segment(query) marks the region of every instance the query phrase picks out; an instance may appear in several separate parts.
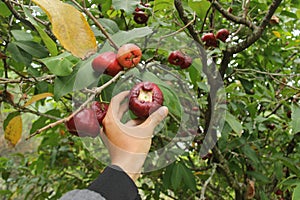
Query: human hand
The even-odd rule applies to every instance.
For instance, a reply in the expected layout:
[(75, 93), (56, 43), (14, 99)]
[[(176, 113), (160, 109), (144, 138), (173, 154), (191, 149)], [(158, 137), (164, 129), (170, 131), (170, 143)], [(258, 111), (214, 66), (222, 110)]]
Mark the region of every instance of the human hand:
[(121, 121), (123, 115), (128, 109), (128, 102), (120, 103), (129, 95), (129, 91), (125, 91), (120, 93), (112, 98), (108, 110), (104, 119), (103, 120), (103, 129), (101, 132), (101, 137), (103, 141), (108, 149), (110, 156), (112, 165), (116, 165), (122, 168), (134, 181), (138, 178), (147, 155), (150, 149), (151, 145), (152, 138), (155, 127), (167, 116), (168, 112), (168, 108), (164, 106), (161, 107), (150, 115), (145, 121), (137, 120), (131, 120), (124, 124)]

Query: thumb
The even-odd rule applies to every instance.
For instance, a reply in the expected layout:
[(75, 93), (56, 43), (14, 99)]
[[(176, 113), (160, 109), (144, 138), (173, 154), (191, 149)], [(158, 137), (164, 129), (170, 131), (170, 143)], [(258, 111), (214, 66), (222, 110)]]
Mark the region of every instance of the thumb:
[(165, 106), (163, 106), (161, 107), (150, 115), (143, 124), (147, 124), (145, 125), (150, 126), (154, 129), (168, 114), (168, 108)]

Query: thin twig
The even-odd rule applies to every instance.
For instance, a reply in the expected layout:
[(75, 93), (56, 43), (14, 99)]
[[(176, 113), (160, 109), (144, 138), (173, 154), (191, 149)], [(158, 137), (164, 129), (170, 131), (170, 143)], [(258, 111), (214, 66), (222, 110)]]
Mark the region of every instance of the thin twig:
[(206, 199), (205, 196), (205, 192), (207, 187), (216, 171), (216, 166), (218, 165), (214, 164), (212, 170), (212, 171), (209, 178), (206, 180), (202, 187), (201, 192), (200, 200), (204, 200)]
[(193, 19), (188, 23), (184, 26), (174, 32), (170, 33), (171, 34), (164, 35), (160, 37), (157, 43), (156, 53), (154, 54), (157, 54), (159, 46), (160, 46), (162, 40), (168, 37), (169, 37), (173, 36), (179, 33), (189, 26), (195, 21), (196, 17), (196, 15), (194, 11)]
[(18, 83), (25, 82), (39, 82), (48, 80), (52, 80), (57, 76), (53, 75), (46, 75), (48, 76), (41, 77), (31, 78), (33, 77), (20, 78), (16, 79), (2, 78), (0, 76), (0, 84)]

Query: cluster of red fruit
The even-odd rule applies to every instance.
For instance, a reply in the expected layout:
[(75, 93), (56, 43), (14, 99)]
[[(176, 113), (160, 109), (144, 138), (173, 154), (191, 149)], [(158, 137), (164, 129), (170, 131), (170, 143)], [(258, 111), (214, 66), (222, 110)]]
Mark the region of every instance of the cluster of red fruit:
[(192, 63), (192, 58), (189, 56), (182, 53), (181, 51), (177, 50), (176, 51), (172, 51), (169, 55), (168, 60), (169, 63), (173, 65), (178, 66), (182, 69), (185, 69), (189, 67)]
[(109, 104), (104, 102), (93, 101), (90, 106), (91, 107), (84, 108), (74, 115), (70, 120), (65, 123), (67, 130), (73, 135), (84, 137), (88, 136), (91, 137), (95, 137), (99, 134), (100, 130), (100, 126), (102, 126), (102, 122), (106, 114)]
[(230, 34), (228, 30), (226, 29), (221, 29), (217, 31), (216, 35), (213, 34), (215, 33), (205, 33), (201, 38), (202, 42), (204, 43), (206, 47), (218, 47), (219, 43), (218, 44), (218, 40), (221, 40), (222, 42), (226, 42), (226, 40)]
[[(81, 110), (65, 123), (67, 130), (73, 135), (83, 137), (94, 137), (98, 136), (100, 130), (100, 126), (103, 126), (102, 122), (108, 110), (109, 104), (104, 102), (93, 101), (90, 106)], [(129, 109), (140, 119), (145, 119), (162, 105), (164, 100), (162, 91), (160, 89), (155, 83), (149, 82), (140, 82), (133, 87), (130, 92), (129, 97)]]
[[(142, 53), (139, 47), (133, 44), (125, 44), (119, 48), (117, 53), (111, 52), (100, 53), (92, 62), (92, 67), (95, 71), (113, 76), (125, 68), (131, 68), (136, 66), (141, 60)], [(67, 129), (71, 134), (82, 137), (96, 137), (100, 131), (100, 127), (109, 107), (109, 103), (94, 101), (90, 105), (90, 106), (82, 109), (69, 120), (65, 124)], [(151, 82), (142, 82), (135, 85), (131, 90), (129, 96), (129, 108), (138, 118), (143, 119), (147, 118), (150, 114), (159, 108), (163, 103), (163, 94), (157, 85)]]
[(130, 68), (134, 67), (140, 62), (142, 55), (141, 49), (136, 45), (134, 44), (129, 43), (122, 46), (118, 49), (117, 53), (113, 52), (114, 51), (105, 52), (100, 54), (96, 57), (94, 59), (92, 62), (92, 67), (96, 72), (101, 73), (107, 74), (111, 76), (114, 76), (125, 68)]
[(149, 8), (150, 6), (150, 4), (146, 3), (141, 3), (141, 7), (136, 7), (135, 12), (133, 14), (134, 18), (133, 18), (136, 23), (139, 24), (146, 24), (148, 20), (149, 17), (145, 10), (145, 8)]

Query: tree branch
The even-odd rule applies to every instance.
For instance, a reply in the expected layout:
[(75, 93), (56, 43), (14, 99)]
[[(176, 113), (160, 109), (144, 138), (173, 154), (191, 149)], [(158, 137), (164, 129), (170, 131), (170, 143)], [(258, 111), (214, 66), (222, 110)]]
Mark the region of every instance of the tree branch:
[(68, 116), (64, 118), (50, 124), (38, 130), (26, 138), (26, 140), (27, 140), (41, 133), (42, 132), (54, 127), (60, 124), (64, 123), (68, 121), (73, 117), (85, 107), (89, 104), (88, 103), (92, 101), (96, 95), (101, 93), (103, 89), (104, 89), (111, 84), (117, 80), (120, 76), (124, 74), (124, 71), (120, 71), (119, 73), (107, 82), (101, 86), (99, 87), (94, 88), (92, 91), (92, 95), (90, 95), (88, 99), (75, 111)]
[(212, 0), (212, 5), (227, 19), (238, 24), (243, 24), (247, 26), (248, 27), (253, 30), (257, 28), (257, 26), (251, 22), (252, 21), (246, 19), (246, 18), (236, 16), (230, 13), (225, 9), (223, 8), (219, 2), (214, 0), (213, 2)]
[(242, 42), (234, 46), (232, 46), (226, 50), (230, 53), (233, 54), (240, 52), (244, 50), (250, 46), (258, 40), (261, 36), (263, 32), (270, 20), (272, 16), (282, 1), (283, 0), (274, 0), (270, 6), (268, 12), (263, 19), (259, 26), (253, 26), (254, 28), (252, 33)]

